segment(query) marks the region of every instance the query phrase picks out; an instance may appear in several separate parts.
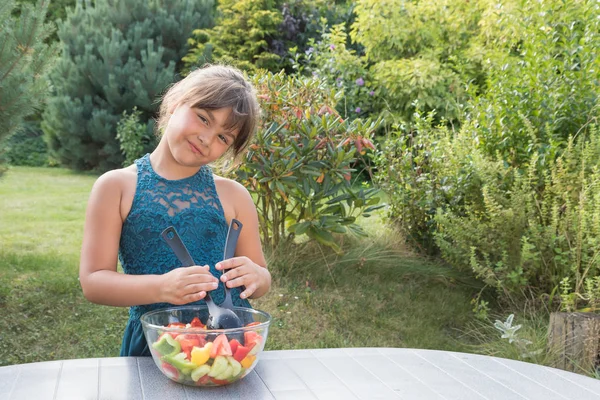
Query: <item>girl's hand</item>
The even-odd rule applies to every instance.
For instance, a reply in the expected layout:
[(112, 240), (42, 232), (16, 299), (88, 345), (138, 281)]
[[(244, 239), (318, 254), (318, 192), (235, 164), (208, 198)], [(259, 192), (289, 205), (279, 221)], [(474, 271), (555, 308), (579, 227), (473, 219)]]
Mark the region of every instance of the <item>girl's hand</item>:
[(267, 278), (270, 285), (270, 275), (266, 268), (262, 267), (255, 263), (247, 257), (243, 256), (239, 257), (234, 257), (220, 262), (215, 265), (215, 269), (224, 271), (220, 279), (229, 288), (245, 286), (245, 290), (239, 295), (242, 299), (250, 297), (260, 288), (267, 284)]
[(218, 279), (213, 276), (210, 272), (209, 268), (206, 264), (205, 266), (194, 266), (177, 268), (163, 275), (163, 280), (160, 293), (161, 301), (177, 305), (181, 305), (197, 301), (202, 299), (206, 296), (206, 292), (216, 289), (218, 285)]

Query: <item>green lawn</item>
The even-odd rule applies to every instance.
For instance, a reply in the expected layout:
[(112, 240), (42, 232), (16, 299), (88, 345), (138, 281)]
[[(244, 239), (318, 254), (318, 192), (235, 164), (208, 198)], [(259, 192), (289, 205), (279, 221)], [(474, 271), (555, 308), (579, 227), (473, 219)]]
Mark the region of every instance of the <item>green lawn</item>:
[[(253, 303), (254, 307), (267, 311), (274, 317), (266, 349), (378, 346), (407, 347), (469, 351), (470, 347), (462, 333), (472, 319), (470, 299), (480, 289), (465, 282), (445, 267), (415, 256), (403, 248), (400, 237), (384, 224), (381, 215), (360, 221), (371, 236), (359, 239), (344, 238), (344, 256), (339, 256), (312, 243), (290, 245), (267, 255), (274, 280), (271, 292)], [(78, 281), (78, 264), (86, 202), (95, 176), (78, 174), (62, 169), (12, 167), (0, 180), (0, 280), (0, 365), (59, 359), (118, 356), (122, 331), (127, 321), (127, 310), (91, 304), (84, 299)]]

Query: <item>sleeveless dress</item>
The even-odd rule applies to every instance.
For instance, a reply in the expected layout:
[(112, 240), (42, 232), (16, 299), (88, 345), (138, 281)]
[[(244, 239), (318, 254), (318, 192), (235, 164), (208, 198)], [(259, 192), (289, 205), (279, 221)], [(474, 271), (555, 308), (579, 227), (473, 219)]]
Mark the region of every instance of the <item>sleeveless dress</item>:
[[(137, 168), (137, 185), (131, 209), (122, 227), (119, 249), (119, 257), (124, 273), (133, 275), (154, 274), (163, 274), (182, 266), (176, 256), (160, 236), (161, 232), (171, 225), (175, 227), (197, 265), (209, 265), (211, 274), (218, 278), (223, 272), (215, 270), (215, 264), (222, 260), (228, 227), (224, 212), (216, 191), (212, 170), (207, 166), (202, 166), (196, 174), (190, 177), (178, 180), (168, 180), (158, 175), (151, 166), (149, 153), (135, 161)], [(173, 306), (167, 302), (129, 307), (129, 318), (124, 334), (120, 356), (150, 356), (140, 321), (141, 315), (152, 310)], [(251, 308), (249, 301), (240, 297), (240, 288), (232, 288), (231, 293), (234, 305)], [(224, 285), (220, 280), (218, 288), (210, 292), (212, 298), (218, 305), (224, 301)], [(190, 304), (205, 304), (204, 299)]]

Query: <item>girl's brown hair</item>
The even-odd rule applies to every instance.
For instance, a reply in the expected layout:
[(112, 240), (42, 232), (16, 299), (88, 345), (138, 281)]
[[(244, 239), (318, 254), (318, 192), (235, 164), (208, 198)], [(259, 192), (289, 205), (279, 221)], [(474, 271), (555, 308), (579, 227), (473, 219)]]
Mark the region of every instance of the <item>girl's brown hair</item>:
[(231, 107), (232, 111), (224, 126), (228, 130), (237, 130), (238, 134), (232, 146), (232, 150), (234, 158), (241, 154), (249, 144), (254, 134), (260, 112), (255, 89), (245, 78), (240, 70), (231, 66), (217, 65), (210, 65), (194, 70), (182, 80), (171, 86), (163, 97), (160, 107), (157, 122), (157, 134), (162, 134), (167, 126), (171, 112), (178, 104), (188, 104), (193, 107), (211, 110), (227, 107)]

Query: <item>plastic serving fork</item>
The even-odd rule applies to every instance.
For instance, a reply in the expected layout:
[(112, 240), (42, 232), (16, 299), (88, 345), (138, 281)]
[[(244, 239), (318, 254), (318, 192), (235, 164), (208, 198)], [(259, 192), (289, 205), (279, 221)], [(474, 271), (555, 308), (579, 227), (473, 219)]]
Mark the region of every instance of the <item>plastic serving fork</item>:
[[(208, 307), (209, 317), (207, 324), (207, 328), (212, 329), (220, 329), (241, 328), (243, 324), (239, 317), (230, 309), (219, 306), (215, 303), (208, 292), (204, 299)], [(161, 236), (166, 242), (175, 254), (183, 266), (191, 266), (196, 265), (188, 251), (174, 227), (170, 226), (161, 233)], [(229, 290), (225, 285), (226, 297), (230, 297)], [(226, 242), (226, 253), (228, 244)], [(235, 250), (235, 243), (232, 243)], [(239, 236), (239, 228), (237, 232)], [(237, 242), (237, 238), (233, 242)]]

